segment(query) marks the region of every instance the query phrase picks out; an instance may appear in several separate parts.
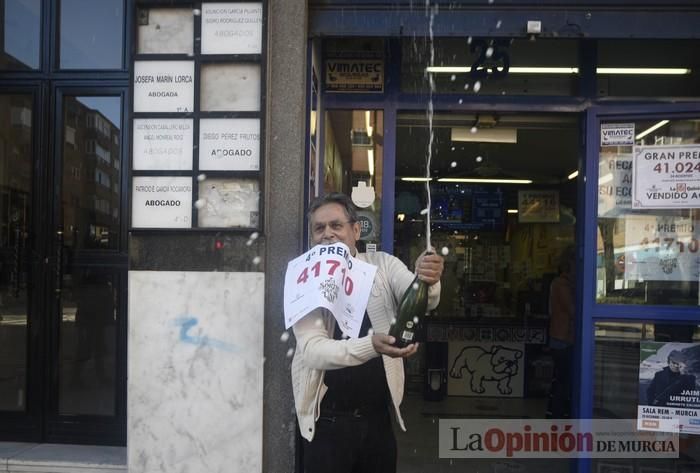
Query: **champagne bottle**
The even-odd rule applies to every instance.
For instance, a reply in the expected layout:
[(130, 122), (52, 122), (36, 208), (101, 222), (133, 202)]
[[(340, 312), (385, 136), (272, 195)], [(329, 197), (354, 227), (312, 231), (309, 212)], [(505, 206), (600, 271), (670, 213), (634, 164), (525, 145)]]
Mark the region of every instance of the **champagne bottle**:
[(427, 310), (428, 296), (428, 285), (416, 276), (411, 284), (406, 290), (401, 299), (395, 324), (391, 328), (389, 334), (395, 338), (394, 346), (402, 348), (416, 341), (416, 332), (421, 319), (425, 316)]

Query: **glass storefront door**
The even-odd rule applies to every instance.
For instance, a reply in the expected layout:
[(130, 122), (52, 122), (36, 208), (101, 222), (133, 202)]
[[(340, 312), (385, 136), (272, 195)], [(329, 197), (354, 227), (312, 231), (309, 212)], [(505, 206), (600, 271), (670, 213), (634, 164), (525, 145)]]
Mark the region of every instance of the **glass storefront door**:
[[(578, 204), (579, 114), (491, 113), (435, 113), (431, 128), (424, 113), (399, 112), (397, 119), (394, 233), (394, 254), (411, 268), (426, 244), (428, 188), (431, 196), (431, 245), (446, 256), (440, 305), (426, 319), (423, 329), (425, 342), (416, 356), (406, 360), (406, 387), (403, 410), (409, 432), (399, 434), (399, 471), (452, 471), (451, 468), (494, 469), (494, 460), (444, 459), (437, 457), (440, 419), (495, 419), (536, 419), (573, 417), (571, 368), (575, 352), (578, 318), (575, 292)], [(502, 471), (551, 470), (568, 472), (571, 462), (544, 460), (495, 462)], [(508, 369), (490, 365), (489, 374), (476, 368), (480, 360), (504, 359)], [(426, 155), (431, 154), (430, 172), (426, 173)]]
[(679, 105), (617, 108), (608, 107), (590, 111), (588, 143), (592, 144), (588, 155), (589, 197), (587, 201), (586, 255), (584, 311), (590, 315), (584, 319), (584, 338), (590, 337), (594, 345), (594, 364), (582, 363), (583, 376), (591, 376), (591, 393), (584, 408), (592, 417), (607, 419), (637, 419), (639, 428), (664, 431), (662, 416), (677, 418), (680, 424), (680, 447), (678, 459), (594, 461), (594, 471), (622, 471), (632, 473), (659, 471), (689, 472), (697, 470), (700, 460), (698, 382), (700, 378), (700, 310), (698, 239), (698, 209), (700, 205), (700, 107), (693, 104)]

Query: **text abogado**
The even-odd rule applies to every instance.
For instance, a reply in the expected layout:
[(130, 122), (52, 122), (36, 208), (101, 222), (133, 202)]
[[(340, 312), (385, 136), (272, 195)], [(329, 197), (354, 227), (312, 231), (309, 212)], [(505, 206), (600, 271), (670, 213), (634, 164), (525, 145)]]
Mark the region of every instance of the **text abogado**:
[(211, 156), (216, 157), (224, 157), (228, 156), (237, 157), (248, 157), (252, 156), (252, 150), (248, 149), (213, 149), (211, 152)]
[(182, 204), (180, 200), (146, 200), (145, 205), (146, 206), (152, 206), (159, 207), (157, 206), (168, 207), (178, 207)]

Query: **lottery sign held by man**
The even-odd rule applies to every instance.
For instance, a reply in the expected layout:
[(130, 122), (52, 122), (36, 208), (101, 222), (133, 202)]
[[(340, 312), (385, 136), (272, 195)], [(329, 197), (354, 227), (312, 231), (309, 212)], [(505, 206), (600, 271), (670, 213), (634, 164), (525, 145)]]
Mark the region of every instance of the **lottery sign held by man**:
[[(420, 255), (412, 272), (398, 259), (384, 252), (358, 253), (356, 246), (361, 231), (356, 208), (347, 195), (334, 193), (317, 199), (310, 205), (309, 215), (312, 250), (289, 263), (285, 283), (285, 324), (292, 327), (296, 340), (296, 347), (292, 365), (292, 377), (296, 411), (304, 444), (305, 473), (348, 470), (368, 472), (395, 473), (397, 453), (391, 418), (395, 418), (400, 427), (405, 430), (399, 407), (402, 400), (404, 376), (402, 359), (417, 353), (416, 342), (400, 349), (394, 345), (396, 340), (388, 334), (402, 296), (417, 276), (429, 285), (429, 308), (437, 307), (444, 258), (434, 253)], [(300, 287), (315, 288), (316, 297), (311, 297)]]

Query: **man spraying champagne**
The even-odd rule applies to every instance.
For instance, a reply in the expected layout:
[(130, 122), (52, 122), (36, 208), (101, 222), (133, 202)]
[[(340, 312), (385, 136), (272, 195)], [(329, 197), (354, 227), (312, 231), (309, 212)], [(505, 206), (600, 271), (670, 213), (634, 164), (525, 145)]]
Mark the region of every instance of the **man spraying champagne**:
[(306, 473), (349, 472), (353, 471), (391, 473), (396, 471), (397, 457), (396, 443), (391, 422), (391, 410), (401, 428), (405, 430), (399, 408), (403, 395), (404, 373), (403, 359), (416, 353), (417, 343), (410, 343), (402, 347), (396, 346), (396, 338), (388, 334), (392, 323), (396, 321), (402, 296), (411, 288), (416, 278), (427, 286), (427, 309), (434, 308), (439, 303), (440, 283), (444, 264), (442, 256), (424, 253), (417, 259), (415, 275), (398, 259), (384, 252), (359, 253), (355, 246), (361, 235), (357, 212), (351, 200), (343, 194), (330, 194), (314, 201), (309, 208), (310, 233), (313, 245), (325, 245), (341, 242), (347, 246), (353, 256), (377, 267), (361, 329), (357, 338), (345, 339), (330, 312), (324, 309), (316, 309), (295, 323), (293, 329), (297, 343), (292, 365), (292, 377), (296, 410), (301, 433), (304, 438), (304, 465)]

